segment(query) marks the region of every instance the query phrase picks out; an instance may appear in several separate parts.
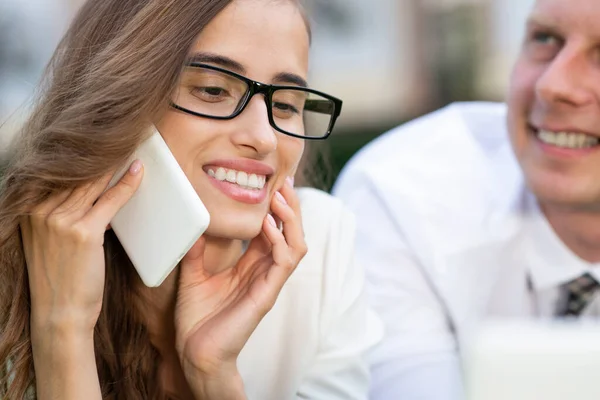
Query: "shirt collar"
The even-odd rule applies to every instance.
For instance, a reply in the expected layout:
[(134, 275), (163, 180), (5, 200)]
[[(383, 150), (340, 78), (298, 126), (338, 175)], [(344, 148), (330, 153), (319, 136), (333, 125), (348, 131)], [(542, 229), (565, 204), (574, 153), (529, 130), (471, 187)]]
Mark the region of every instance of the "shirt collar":
[(587, 272), (600, 282), (600, 270), (599, 265), (586, 262), (573, 253), (559, 238), (547, 220), (540, 208), (536, 198), (531, 192), (527, 190), (524, 197), (524, 227), (522, 243), (525, 247), (524, 251), (533, 287), (536, 292), (547, 289), (561, 286)]

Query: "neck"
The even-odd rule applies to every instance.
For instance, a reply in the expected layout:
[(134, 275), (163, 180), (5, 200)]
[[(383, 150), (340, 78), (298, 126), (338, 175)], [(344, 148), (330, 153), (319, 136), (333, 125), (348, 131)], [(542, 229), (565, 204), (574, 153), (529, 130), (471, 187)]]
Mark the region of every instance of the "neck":
[[(136, 288), (144, 304), (144, 314), (153, 343), (164, 356), (174, 352), (175, 336), (174, 317), (179, 279), (179, 267), (177, 267), (158, 288), (148, 288), (139, 280)], [(241, 256), (243, 244), (241, 240), (224, 239), (205, 236), (206, 240), (204, 259), (204, 268), (212, 275), (233, 267)]]
[(578, 256), (582, 259), (590, 263), (596, 263), (600, 262), (600, 212), (596, 211), (583, 210), (542, 204), (541, 207), (548, 221), (556, 233), (566, 246)]

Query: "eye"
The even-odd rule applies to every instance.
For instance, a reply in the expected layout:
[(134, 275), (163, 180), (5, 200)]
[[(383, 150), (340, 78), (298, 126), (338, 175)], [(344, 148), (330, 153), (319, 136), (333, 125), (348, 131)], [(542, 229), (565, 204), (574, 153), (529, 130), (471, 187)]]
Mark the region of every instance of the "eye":
[(209, 87), (194, 87), (192, 90), (192, 94), (202, 100), (209, 101), (218, 101), (228, 96), (227, 90), (223, 88), (215, 86)]
[(294, 106), (293, 105), (280, 102), (274, 102), (273, 104), (273, 108), (278, 116), (283, 114), (287, 115), (292, 114), (298, 114), (299, 110)]
[(217, 87), (208, 87), (203, 90), (208, 94), (212, 96), (217, 96), (222, 94), (226, 91), (224, 89)]
[(560, 43), (560, 39), (558, 37), (551, 33), (540, 31), (535, 31), (537, 32), (533, 32), (531, 36), (533, 41), (540, 44), (547, 45), (553, 45), (558, 44)]
[(528, 33), (524, 48), (524, 49), (531, 59), (543, 62), (551, 60), (559, 53), (564, 43), (564, 39), (558, 35), (547, 29), (533, 29)]

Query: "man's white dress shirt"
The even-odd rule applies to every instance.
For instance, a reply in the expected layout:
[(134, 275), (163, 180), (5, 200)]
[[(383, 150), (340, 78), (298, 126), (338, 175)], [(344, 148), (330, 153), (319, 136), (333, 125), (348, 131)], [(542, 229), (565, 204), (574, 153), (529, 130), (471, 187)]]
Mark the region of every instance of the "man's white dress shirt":
[[(384, 321), (386, 333), (383, 343), (374, 351), (372, 362), (373, 382), (371, 392), (373, 400), (406, 399), (452, 400), (462, 398), (461, 355), (480, 322), (487, 318), (546, 318), (554, 315), (563, 284), (587, 271), (600, 278), (598, 269), (575, 256), (558, 238), (540, 211), (534, 197), (525, 186), (522, 174), (511, 149), (506, 128), (506, 106), (494, 103), (457, 103), (392, 130), (363, 149), (345, 168), (333, 192), (357, 214), (357, 259), (367, 269), (369, 299)], [(585, 311), (597, 315), (598, 304), (593, 304)]]

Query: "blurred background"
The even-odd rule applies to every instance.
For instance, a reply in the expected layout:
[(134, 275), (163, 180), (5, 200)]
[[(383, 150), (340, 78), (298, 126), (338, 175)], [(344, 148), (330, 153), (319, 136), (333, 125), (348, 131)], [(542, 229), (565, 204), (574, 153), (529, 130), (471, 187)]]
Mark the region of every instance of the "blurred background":
[[(481, 100), (503, 101), (511, 66), (521, 43), (525, 20), (534, 0), (369, 0), (305, 0), (313, 25), (313, 40), (310, 85), (344, 99), (344, 109), (337, 128), (326, 146), (333, 169), (329, 185), (348, 159), (365, 144), (387, 130), (403, 122), (456, 101)], [(26, 116), (41, 72), (82, 0), (0, 0), (0, 152), (6, 148), (8, 142)]]

